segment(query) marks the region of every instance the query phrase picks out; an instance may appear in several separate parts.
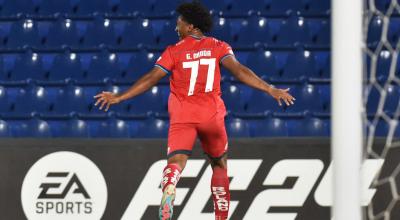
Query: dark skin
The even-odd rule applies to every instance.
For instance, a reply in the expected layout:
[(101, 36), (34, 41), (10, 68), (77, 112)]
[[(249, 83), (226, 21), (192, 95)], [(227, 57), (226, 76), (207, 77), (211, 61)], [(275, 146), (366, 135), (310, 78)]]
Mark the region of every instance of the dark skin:
[[(288, 93), (289, 89), (278, 89), (273, 87), (259, 77), (251, 70), (247, 67), (243, 65), (233, 56), (229, 56), (222, 61), (222, 65), (230, 71), (238, 80), (251, 87), (267, 93), (273, 97), (281, 107), (283, 101), (288, 106), (293, 105), (295, 98)], [(116, 94), (104, 91), (93, 98), (97, 99), (95, 106), (100, 105), (99, 109), (107, 111), (111, 105), (117, 104), (123, 101), (134, 97), (148, 90), (158, 83), (161, 79), (167, 75), (160, 67), (155, 67), (143, 76), (126, 91), (121, 94)], [(204, 35), (201, 30), (186, 22), (180, 15), (177, 21), (176, 29), (180, 40), (181, 40), (190, 35), (193, 35), (199, 37), (203, 37)], [(189, 156), (182, 154), (178, 154), (168, 158), (168, 164), (174, 163), (179, 165), (183, 171)], [(216, 160), (209, 159), (212, 168), (219, 167), (225, 169), (227, 168), (227, 156), (225, 155), (222, 159)]]

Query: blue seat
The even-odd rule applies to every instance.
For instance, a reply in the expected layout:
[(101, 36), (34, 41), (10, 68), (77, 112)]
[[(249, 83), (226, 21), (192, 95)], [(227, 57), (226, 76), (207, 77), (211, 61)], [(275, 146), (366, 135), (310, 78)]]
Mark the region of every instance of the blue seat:
[(173, 14), (180, 3), (182, 3), (182, 0), (171, 0), (167, 1), (163, 0), (154, 0), (154, 4), (153, 8), (152, 15), (162, 16), (166, 16), (171, 15)]
[(119, 4), (117, 6), (117, 10), (116, 10), (118, 14), (124, 14), (126, 15), (134, 13), (139, 13), (143, 15), (146, 15), (150, 13), (152, 6), (151, 2), (149, 1), (140, 1), (124, 0), (120, 0)]
[(81, 15), (90, 15), (96, 13), (105, 13), (110, 12), (111, 9), (109, 3), (108, 5), (108, 0), (79, 0), (78, 4), (77, 5), (76, 14)]
[(272, 37), (273, 37), (270, 32), (270, 28), (268, 20), (262, 17), (258, 17), (257, 15), (252, 15), (249, 19), (243, 20), (242, 25), (237, 35), (237, 45), (250, 46), (254, 46), (255, 43), (266, 43), (270, 44), (272, 41)]
[(6, 121), (0, 120), (0, 137), (10, 137), (12, 136), (11, 132), (11, 128), (10, 130), (8, 123)]
[(136, 48), (141, 45), (155, 45), (156, 43), (156, 38), (153, 32), (151, 21), (147, 19), (138, 19), (140, 18), (132, 20), (126, 23), (121, 36), (120, 36), (118, 41), (119, 45), (119, 47), (124, 48)]
[(389, 85), (386, 90), (387, 93), (386, 96), (384, 107), (384, 112), (390, 115), (394, 115), (397, 109), (398, 104), (399, 106), (400, 94), (400, 90), (398, 86), (393, 85)]
[(106, 50), (102, 50), (101, 52), (93, 55), (91, 59), (90, 64), (88, 69), (84, 80), (88, 82), (105, 82), (106, 80), (111, 79), (117, 76), (120, 72), (120, 71), (118, 63), (118, 55), (114, 53), (111, 53)]
[(225, 103), (227, 110), (231, 112), (238, 113), (243, 113), (244, 111), (244, 107), (245, 103), (242, 97), (240, 87), (234, 84), (230, 84), (228, 85), (224, 84), (221, 88), (222, 92), (222, 97)]
[(226, 130), (227, 130), (228, 137), (238, 138), (241, 137), (250, 137), (250, 130), (247, 121), (237, 118), (230, 118), (225, 121)]
[(326, 15), (330, 13), (331, 3), (331, 1), (329, 0), (307, 0), (305, 1), (304, 1), (302, 10), (301, 11), (302, 14), (313, 15)]
[(89, 105), (87, 102), (85, 94), (85, 90), (81, 87), (77, 86), (69, 85), (68, 86), (63, 88), (59, 90), (58, 98), (54, 104), (53, 111), (54, 114), (68, 114), (74, 112), (81, 113), (85, 113), (89, 112)]
[(89, 122), (89, 127), (90, 127), (92, 132), (91, 132), (90, 136), (93, 137), (98, 138), (126, 138), (130, 137), (128, 122), (127, 124), (125, 121), (113, 118), (112, 118), (105, 120), (101, 120), (99, 124), (96, 124)]
[(267, 78), (272, 77), (278, 75), (278, 70), (275, 55), (273, 51), (264, 51), (263, 49), (259, 49), (256, 51), (254, 51), (249, 54), (247, 61), (247, 65), (259, 76), (263, 78)]
[(302, 136), (329, 136), (330, 134), (330, 126), (328, 122), (320, 119), (318, 118), (307, 118), (303, 119), (301, 118), (298, 118), (294, 119), (289, 119), (287, 120), (288, 132), (289, 136), (295, 137)]
[(282, 46), (294, 46), (297, 44), (310, 44), (311, 42), (311, 34), (309, 28), (307, 24), (307, 20), (301, 17), (299, 17), (295, 14), (293, 12), (293, 14), (289, 16), (287, 20), (283, 20), (282, 25), (278, 33), (277, 38), (275, 43)]
[(388, 137), (389, 132), (390, 128), (390, 126), (387, 121), (386, 121), (383, 119), (379, 119), (376, 125), (374, 135), (376, 137)]
[(50, 48), (60, 48), (64, 45), (74, 48), (78, 46), (80, 42), (80, 38), (77, 29), (76, 22), (70, 19), (65, 19), (61, 17), (59, 17), (56, 21), (52, 23), (49, 29), (49, 32), (46, 38), (46, 46)]
[(23, 54), (19, 55), (15, 63), (14, 67), (11, 71), (10, 80), (14, 80), (23, 81), (30, 79), (40, 80), (44, 79), (45, 73), (44, 68), (43, 70), (42, 58), (40, 54), (34, 53), (30, 51), (28, 51)]
[(0, 112), (8, 112), (10, 109), (10, 105), (9, 101), (10, 101), (8, 97), (7, 90), (5, 87), (1, 86), (0, 87), (0, 103), (3, 103), (0, 106)]
[(230, 24), (229, 19), (221, 17), (215, 16), (213, 16), (213, 27), (210, 33), (210, 36), (214, 37), (221, 40), (231, 43), (233, 42), (233, 36)]
[(6, 69), (5, 71), (3, 57), (4, 56), (0, 55), (0, 80), (6, 80), (7, 78)]
[(164, 48), (170, 45), (176, 44), (179, 40), (179, 38), (176, 31), (175, 32), (176, 23), (175, 19), (171, 19), (167, 21), (166, 21), (159, 36), (159, 46), (160, 48)]
[(16, 16), (16, 15), (21, 13), (23, 14), (27, 14), (31, 15), (35, 13), (35, 9), (36, 9), (34, 2), (35, 1), (29, 0), (4, 0), (1, 11), (0, 11), (2, 16)]
[(9, 48), (21, 48), (25, 46), (35, 47), (39, 47), (41, 44), (41, 40), (39, 36), (38, 28), (37, 24), (38, 23), (33, 20), (29, 19), (21, 19), (18, 21), (13, 23), (8, 37), (7, 44), (6, 46)]
[(367, 39), (368, 47), (370, 47), (374, 48), (377, 46), (381, 39), (381, 35), (383, 30), (383, 18), (382, 18), (379, 16), (374, 16), (369, 23), (368, 28)]
[[(386, 14), (388, 9), (389, 9), (390, 5), (391, 7), (392, 1), (390, 0), (375, 0), (373, 1), (372, 1), (375, 6), (375, 8), (381, 12), (381, 13)], [(371, 7), (369, 4), (367, 5)], [(369, 1), (366, 2), (369, 3)]]
[(262, 13), (276, 15), (286, 15), (288, 12), (293, 11), (298, 11), (302, 8), (301, 1), (283, 0), (266, 0), (263, 8)]
[(122, 74), (117, 77), (117, 81), (122, 82), (129, 83), (133, 82), (137, 80), (153, 68), (155, 63), (159, 56), (158, 55), (151, 52), (146, 51), (142, 50), (141, 52), (135, 53), (131, 57), (127, 66), (122, 70)]
[(39, 7), (39, 12), (37, 12), (41, 15), (53, 15), (57, 13), (66, 14), (72, 13), (72, 5), (70, 4), (70, 0), (42, 0)]
[(390, 42), (393, 48), (396, 48), (397, 43), (399, 42), (400, 34), (400, 18), (392, 17), (391, 16), (389, 23), (389, 27), (388, 31), (387, 36), (388, 41)]
[(299, 49), (295, 52), (291, 52), (288, 56), (287, 61), (283, 69), (283, 72), (280, 72), (278, 76), (271, 77), (271, 80), (278, 81), (300, 81), (310, 76), (316, 75), (316, 65), (314, 56), (313, 52), (306, 50)]
[(68, 52), (70, 51), (66, 51), (63, 53), (61, 53), (56, 56), (52, 64), (51, 65), (49, 72), (48, 79), (52, 81), (64, 81), (67, 79), (82, 79), (83, 75), (80, 58), (79, 54)]
[(218, 13), (219, 12), (223, 12), (227, 10), (227, 5), (225, 1), (206, 0), (202, 0), (203, 5), (206, 7), (210, 10)]
[(390, 52), (386, 50), (382, 50), (379, 54), (376, 66), (376, 74), (375, 76), (377, 81), (382, 85), (384, 85), (388, 79), (389, 77), (392, 58), (391, 52)]
[(252, 138), (253, 137), (284, 137), (288, 136), (288, 131), (285, 119), (275, 118), (273, 117), (269, 118), (249, 121), (249, 125)]
[(53, 137), (75, 138), (88, 138), (89, 136), (89, 127), (85, 121), (74, 118), (70, 119), (67, 119), (50, 122), (51, 126), (52, 132)]
[(231, 1), (230, 5), (228, 6), (230, 10), (226, 10), (224, 13), (224, 14), (233, 15), (245, 16), (249, 14), (249, 13), (253, 11), (254, 12), (261, 11), (260, 8), (261, 10), (264, 6), (265, 5), (264, 0), (254, 0), (250, 1)]
[(331, 78), (331, 60), (330, 53), (328, 52), (315, 52), (315, 58), (316, 70), (314, 75), (308, 75), (307, 77), (314, 80), (327, 80)]
[(274, 99), (269, 95), (263, 92), (256, 90), (254, 90), (248, 101), (247, 110), (248, 113), (257, 114), (264, 114), (268, 112), (282, 113), (284, 110), (284, 108), (279, 106), (276, 100)]
[(148, 91), (126, 102), (127, 107), (127, 111), (131, 114), (135, 114), (140, 115), (145, 114), (149, 112), (165, 113), (167, 112), (167, 108), (168, 107), (163, 104), (163, 95), (161, 94), (161, 90), (158, 86), (154, 86)]
[(287, 112), (294, 113), (304, 113), (305, 111), (316, 112), (316, 113), (324, 111), (324, 107), (322, 103), (322, 100), (320, 92), (319, 87), (316, 86), (311, 84), (307, 84), (299, 87), (295, 87), (289, 91), (296, 99), (296, 101), (294, 105), (290, 106), (287, 108)]
[(48, 113), (50, 110), (50, 104), (48, 99), (48, 95), (46, 90), (44, 87), (29, 85), (27, 87), (23, 88), (20, 89), (20, 92), (17, 97), (14, 104), (13, 109), (13, 113), (17, 114), (31, 114), (32, 112), (43, 113)]
[(34, 119), (26, 120), (17, 120), (12, 122), (11, 125), (11, 132), (13, 137), (27, 137), (44, 138), (48, 138), (52, 136), (51, 130), (49, 124), (45, 121), (32, 118)]
[(331, 87), (328, 83), (328, 85), (324, 84), (326, 85), (318, 85), (321, 96), (321, 99), (323, 108), (323, 112), (329, 113), (330, 111), (331, 113)]
[(379, 91), (376, 87), (370, 86), (369, 85), (366, 89), (365, 94), (367, 98), (366, 110), (368, 115), (375, 115), (378, 109), (381, 96)]
[(139, 128), (135, 137), (135, 134), (131, 135), (134, 137), (143, 138), (166, 138), (168, 134), (169, 122), (166, 120), (150, 118), (146, 120), (144, 120), (141, 124), (140, 122)]
[(319, 28), (317, 32), (312, 38), (312, 43), (319, 46), (324, 46), (326, 47), (330, 45), (331, 41), (331, 23), (328, 21), (322, 21), (319, 26)]
[(94, 21), (89, 24), (87, 31), (84, 37), (83, 44), (84, 47), (97, 48), (102, 44), (104, 44), (113, 47), (116, 45), (117, 38), (116, 38), (114, 26), (114, 21), (100, 16), (96, 16)]

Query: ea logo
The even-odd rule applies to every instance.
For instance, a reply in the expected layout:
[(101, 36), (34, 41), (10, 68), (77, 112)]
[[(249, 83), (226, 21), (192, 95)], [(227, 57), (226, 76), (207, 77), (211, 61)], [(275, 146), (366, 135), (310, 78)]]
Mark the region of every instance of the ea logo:
[(99, 168), (89, 159), (82, 155), (72, 152), (63, 151), (49, 154), (38, 160), (30, 169), (26, 175), (22, 185), (21, 196), (22, 206), (26, 217), (30, 220), (42, 220), (46, 219), (63, 220), (100, 220), (105, 210), (107, 202), (107, 188), (105, 180)]

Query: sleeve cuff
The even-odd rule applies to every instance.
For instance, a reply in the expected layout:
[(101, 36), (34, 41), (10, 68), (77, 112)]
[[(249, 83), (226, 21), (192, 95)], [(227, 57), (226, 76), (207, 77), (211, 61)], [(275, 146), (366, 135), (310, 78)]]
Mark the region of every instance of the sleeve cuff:
[(153, 65), (156, 67), (158, 67), (169, 75), (172, 73), (169, 71), (169, 70), (162, 66), (158, 64)]
[(234, 56), (235, 55), (228, 53), (230, 54), (225, 54), (225, 55), (221, 57), (220, 62), (221, 64), (222, 62), (225, 58), (226, 58), (230, 56)]

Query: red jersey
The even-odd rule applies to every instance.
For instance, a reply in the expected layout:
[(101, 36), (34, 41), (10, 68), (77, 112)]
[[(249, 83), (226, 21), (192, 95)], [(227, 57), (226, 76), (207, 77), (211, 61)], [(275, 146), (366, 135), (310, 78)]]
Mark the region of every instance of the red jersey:
[(197, 37), (192, 35), (185, 38), (176, 44), (168, 47), (166, 49), (159, 58), (155, 65), (167, 72), (170, 76), (170, 89), (171, 93), (169, 98), (168, 107), (171, 123), (198, 123), (205, 122), (218, 113), (225, 115), (226, 111), (221, 96), (220, 81), (221, 77), (220, 70), (220, 63), (226, 57), (234, 55), (231, 47), (226, 43), (211, 37)]

